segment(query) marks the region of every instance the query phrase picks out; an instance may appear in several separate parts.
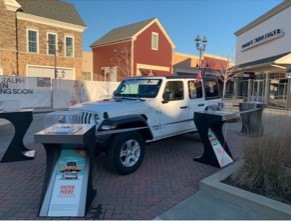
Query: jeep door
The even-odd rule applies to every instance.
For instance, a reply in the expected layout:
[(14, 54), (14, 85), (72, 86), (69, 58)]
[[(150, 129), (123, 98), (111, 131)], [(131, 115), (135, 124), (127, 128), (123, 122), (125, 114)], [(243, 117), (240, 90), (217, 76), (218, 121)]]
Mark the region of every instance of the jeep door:
[[(206, 103), (203, 93), (202, 80), (192, 79), (187, 81), (187, 99), (189, 99), (188, 106), (189, 106), (188, 117), (189, 119), (194, 118), (194, 112), (204, 111), (206, 107)], [(188, 127), (191, 129), (196, 129), (196, 127), (194, 123), (194, 120), (188, 122)]]
[(186, 121), (188, 117), (188, 112), (187, 99), (185, 99), (185, 87), (182, 80), (175, 80), (167, 82), (163, 92), (163, 96), (162, 101), (160, 107), (160, 131), (162, 137), (166, 137), (169, 135), (178, 134), (182, 133), (188, 129), (188, 122)]

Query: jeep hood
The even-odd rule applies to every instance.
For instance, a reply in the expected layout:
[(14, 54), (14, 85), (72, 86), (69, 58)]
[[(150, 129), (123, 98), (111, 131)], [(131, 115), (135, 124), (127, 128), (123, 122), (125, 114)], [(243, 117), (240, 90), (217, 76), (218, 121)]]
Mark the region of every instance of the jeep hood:
[(70, 107), (70, 110), (79, 110), (77, 111), (96, 113), (102, 114), (106, 111), (111, 117), (113, 116), (134, 113), (146, 112), (148, 110), (153, 109), (149, 106), (149, 102), (146, 102), (142, 100), (136, 99), (121, 99), (115, 100), (111, 100), (101, 101), (85, 103), (77, 104), (73, 106)]

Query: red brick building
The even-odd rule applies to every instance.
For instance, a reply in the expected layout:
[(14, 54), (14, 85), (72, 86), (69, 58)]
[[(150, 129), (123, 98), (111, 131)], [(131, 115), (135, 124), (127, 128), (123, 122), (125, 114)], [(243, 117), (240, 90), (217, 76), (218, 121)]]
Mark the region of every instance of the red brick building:
[(151, 19), (117, 28), (112, 30), (96, 41), (91, 46), (93, 54), (93, 62), (94, 80), (101, 80), (120, 81), (125, 77), (153, 74), (158, 75), (168, 75), (173, 74), (172, 65), (173, 50), (175, 46), (157, 18), (153, 18)]
[[(157, 18), (153, 18), (148, 20), (143, 21), (117, 28), (112, 30), (96, 41), (91, 45), (93, 56), (93, 79), (101, 81), (120, 81), (126, 77), (148, 75), (148, 74), (161, 75), (196, 75), (198, 70), (199, 57), (194, 55), (190, 55), (174, 52), (174, 44)], [(218, 76), (220, 72), (230, 65), (228, 59), (213, 55), (205, 54), (203, 65), (203, 72), (207, 75), (214, 75)]]
[(0, 0), (0, 74), (7, 75), (49, 77), (54, 78), (54, 77), (66, 79), (82, 79), (82, 32), (87, 28), (73, 5), (57, 0)]

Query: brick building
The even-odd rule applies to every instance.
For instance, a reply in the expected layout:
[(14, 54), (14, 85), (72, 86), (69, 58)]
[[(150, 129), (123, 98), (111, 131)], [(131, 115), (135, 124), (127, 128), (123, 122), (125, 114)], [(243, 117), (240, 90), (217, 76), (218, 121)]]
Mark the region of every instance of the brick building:
[(146, 75), (150, 73), (157, 75), (168, 75), (172, 74), (172, 57), (174, 44), (157, 18), (153, 18), (147, 20), (127, 25), (122, 27), (116, 28), (112, 30), (94, 42), (91, 46), (93, 54), (93, 64), (94, 80), (119, 81), (126, 77)]
[(54, 77), (66, 79), (83, 79), (82, 72), (82, 34), (86, 27), (77, 11), (73, 5), (57, 0), (0, 0), (0, 74), (5, 75), (49, 77), (54, 78)]
[[(93, 64), (94, 80), (104, 81), (120, 81), (126, 77), (148, 75), (148, 74), (159, 75), (192, 75), (197, 76), (199, 57), (178, 52), (174, 52), (175, 45), (157, 18), (153, 18), (147, 20), (127, 25), (113, 29), (97, 40), (91, 45), (93, 56)], [(225, 58), (205, 53), (203, 65), (203, 71), (205, 75), (210, 75), (221, 76), (221, 69), (229, 66), (229, 60)]]
[[(197, 75), (199, 62), (199, 56), (191, 55), (183, 53), (178, 52), (174, 52), (173, 57), (173, 71), (175, 75)], [(229, 67), (234, 66), (233, 65), (228, 58), (223, 57), (205, 53), (204, 56), (202, 64), (203, 71), (204, 75), (208, 75), (209, 76), (211, 75), (220, 76), (222, 71), (229, 68)]]

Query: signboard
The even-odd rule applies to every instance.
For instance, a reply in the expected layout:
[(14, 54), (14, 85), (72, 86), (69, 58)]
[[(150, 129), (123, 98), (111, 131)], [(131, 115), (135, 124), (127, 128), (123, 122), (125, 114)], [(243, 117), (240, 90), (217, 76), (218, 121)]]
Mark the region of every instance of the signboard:
[(63, 149), (57, 162), (55, 166), (51, 181), (49, 185), (52, 187), (46, 194), (46, 201), (50, 201), (42, 209), (41, 215), (54, 216), (84, 216), (85, 214), (86, 200), (88, 179), (89, 173), (89, 160), (86, 151), (78, 149)]
[(232, 158), (230, 157), (224, 149), (215, 135), (211, 129), (209, 129), (208, 132), (208, 137), (214, 152), (218, 162), (221, 168), (233, 162)]
[(56, 79), (58, 80), (54, 80), (53, 97), (53, 106), (55, 109), (66, 108), (70, 107), (72, 105), (79, 104), (79, 103), (96, 101), (111, 98), (113, 93), (116, 89), (120, 82), (111, 82), (91, 81), (69, 80), (62, 80)]
[(243, 74), (243, 78), (255, 78), (255, 73), (251, 72), (244, 72)]
[(40, 77), (36, 78), (31, 77), (7, 76), (0, 76), (0, 101), (17, 100), (20, 102), (20, 108), (46, 107), (51, 105), (51, 78), (44, 78)]
[(244, 51), (251, 48), (263, 43), (267, 42), (268, 41), (273, 40), (284, 35), (284, 32), (280, 29), (275, 29), (256, 37), (245, 43), (241, 46), (241, 51)]

